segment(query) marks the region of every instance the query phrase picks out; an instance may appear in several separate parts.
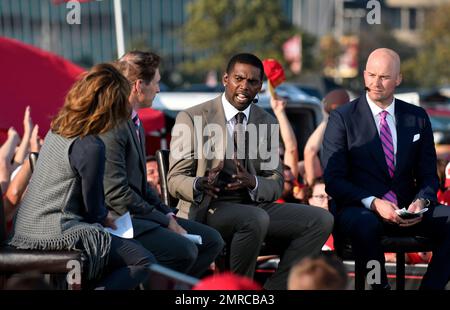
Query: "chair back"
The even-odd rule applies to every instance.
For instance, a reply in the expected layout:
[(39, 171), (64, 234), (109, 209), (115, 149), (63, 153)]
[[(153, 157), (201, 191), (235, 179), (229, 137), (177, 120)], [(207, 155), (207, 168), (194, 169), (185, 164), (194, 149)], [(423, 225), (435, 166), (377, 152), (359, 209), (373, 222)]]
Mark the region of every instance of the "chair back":
[(158, 167), (159, 176), (161, 191), (161, 199), (168, 207), (172, 208), (176, 208), (178, 201), (175, 197), (171, 196), (169, 192), (168, 187), (167, 177), (169, 169), (169, 158), (170, 150), (158, 150), (156, 153), (156, 159)]

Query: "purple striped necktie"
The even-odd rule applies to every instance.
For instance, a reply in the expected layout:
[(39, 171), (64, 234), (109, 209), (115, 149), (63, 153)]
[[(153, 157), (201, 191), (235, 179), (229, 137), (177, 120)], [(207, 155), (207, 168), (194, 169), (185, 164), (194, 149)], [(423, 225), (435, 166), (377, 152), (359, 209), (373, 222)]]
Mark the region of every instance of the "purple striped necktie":
[[(388, 112), (383, 110), (380, 114), (380, 138), (382, 143), (382, 147), (385, 155), (385, 159), (387, 164), (390, 177), (393, 178), (395, 169), (394, 160), (394, 151), (392, 135), (386, 119)], [(387, 200), (397, 205), (397, 197), (395, 193), (391, 190), (383, 196), (383, 199)]]
[(132, 118), (133, 122), (134, 123), (136, 128), (135, 128), (138, 139), (140, 142), (140, 135), (139, 130), (140, 124), (140, 120), (137, 114)]

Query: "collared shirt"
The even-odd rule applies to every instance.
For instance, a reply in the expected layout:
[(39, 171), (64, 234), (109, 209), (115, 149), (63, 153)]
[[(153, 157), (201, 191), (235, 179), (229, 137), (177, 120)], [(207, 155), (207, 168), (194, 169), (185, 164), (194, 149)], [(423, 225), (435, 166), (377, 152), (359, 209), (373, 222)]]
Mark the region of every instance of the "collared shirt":
[(132, 119), (138, 114), (136, 110), (134, 109), (132, 109), (131, 118)]
[[(395, 98), (393, 98), (392, 102), (385, 110), (376, 105), (369, 97), (366, 92), (366, 99), (368, 103), (370, 109), (375, 122), (378, 133), (380, 136), (380, 112), (385, 111), (389, 113), (386, 116), (386, 120), (388, 125), (391, 132), (393, 144), (394, 152), (394, 165), (396, 161), (397, 147), (397, 136), (395, 114)], [(373, 201), (376, 197), (374, 196), (370, 196), (360, 200), (367, 209), (371, 209), (371, 205)]]
[(140, 142), (140, 134), (139, 132), (140, 120), (137, 125), (134, 120), (136, 116), (137, 118), (138, 116), (138, 114), (136, 110), (134, 109), (132, 110), (131, 119), (135, 125), (136, 128), (135, 129), (136, 134)]
[(226, 122), (227, 129), (229, 134), (232, 138), (233, 134), (235, 124), (236, 126), (236, 121), (235, 117), (239, 112), (243, 112), (245, 115), (245, 117), (243, 121), (243, 125), (245, 129), (250, 115), (250, 111), (251, 105), (248, 106), (244, 111), (240, 111), (236, 109), (226, 98), (224, 93), (222, 96), (222, 104), (224, 111)]

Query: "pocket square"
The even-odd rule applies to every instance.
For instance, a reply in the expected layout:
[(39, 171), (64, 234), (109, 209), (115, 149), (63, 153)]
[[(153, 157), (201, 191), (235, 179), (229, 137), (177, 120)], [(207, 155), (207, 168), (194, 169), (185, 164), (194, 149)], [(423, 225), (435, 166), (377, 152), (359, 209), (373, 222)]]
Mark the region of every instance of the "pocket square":
[(415, 134), (413, 138), (413, 141), (411, 142), (415, 142), (419, 140), (420, 138), (420, 134)]

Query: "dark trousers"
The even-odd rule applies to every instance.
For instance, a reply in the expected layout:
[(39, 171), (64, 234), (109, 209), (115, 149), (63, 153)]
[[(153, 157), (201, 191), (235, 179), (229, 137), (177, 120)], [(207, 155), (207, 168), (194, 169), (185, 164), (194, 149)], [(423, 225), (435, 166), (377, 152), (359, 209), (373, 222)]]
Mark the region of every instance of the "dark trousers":
[(212, 203), (207, 217), (207, 224), (213, 227), (219, 231), (230, 247), (230, 271), (253, 278), (257, 258), (260, 252), (262, 243), (265, 242), (268, 248), (275, 249), (281, 258), (277, 271), (267, 281), (263, 286), (267, 289), (287, 289), (287, 279), (290, 269), (295, 262), (307, 256), (319, 253), (330, 234), (333, 226), (333, 216), (327, 211), (320, 208), (304, 205), (287, 203), (283, 204), (269, 203), (256, 205), (242, 204), (221, 201)]
[(177, 271), (185, 273), (195, 277), (201, 277), (222, 250), (224, 243), (219, 233), (211, 227), (189, 220), (178, 218), (177, 221), (188, 233), (202, 236), (202, 244), (200, 245), (194, 243), (185, 237), (161, 226), (146, 232), (136, 237), (140, 243), (154, 254), (159, 264)]
[(387, 278), (386, 271), (384, 267), (385, 261), (380, 241), (382, 236), (422, 236), (431, 238), (435, 241), (432, 259), (424, 276), (421, 285), (421, 289), (444, 289), (450, 277), (450, 207), (439, 205), (432, 207), (425, 213), (421, 222), (413, 226), (403, 228), (393, 224), (389, 224), (383, 221), (374, 212), (362, 207), (346, 207), (337, 214), (335, 218), (335, 239), (344, 238), (349, 238), (352, 244), (352, 248), (355, 256), (359, 258), (365, 267), (370, 260), (377, 260), (381, 265), (381, 287), (387, 286)]
[(109, 254), (108, 264), (103, 274), (105, 274), (100, 281), (95, 285), (98, 289), (115, 290), (126, 290), (136, 288), (140, 283), (144, 283), (148, 281), (149, 273), (149, 267), (152, 263), (156, 263), (155, 257), (138, 242), (134, 240), (121, 238), (111, 235), (111, 248)]

